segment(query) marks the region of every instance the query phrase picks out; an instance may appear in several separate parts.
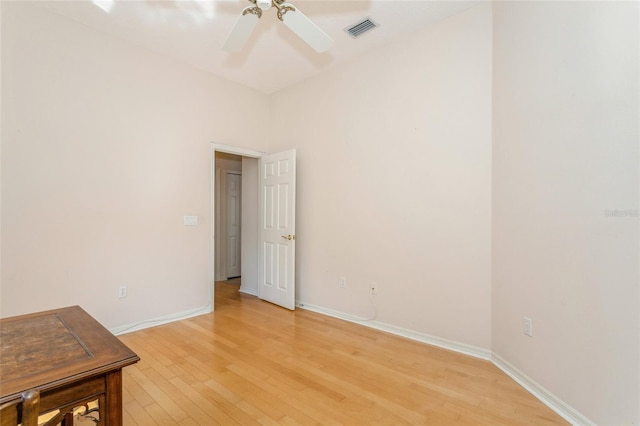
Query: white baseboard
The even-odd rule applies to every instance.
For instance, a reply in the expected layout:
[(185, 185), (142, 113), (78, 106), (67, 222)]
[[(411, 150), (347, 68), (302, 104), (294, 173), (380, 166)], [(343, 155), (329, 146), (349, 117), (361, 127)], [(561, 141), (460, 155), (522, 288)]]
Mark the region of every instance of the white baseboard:
[(241, 286), (239, 290), (242, 293), (258, 297), (257, 290), (258, 289), (248, 288)]
[(142, 321), (137, 323), (130, 324), (109, 329), (112, 334), (118, 335), (141, 330), (152, 327), (197, 316), (212, 312), (212, 307), (209, 305), (204, 307), (176, 313), (149, 320)]
[(363, 320), (351, 315), (298, 301), (296, 307), (348, 321), (404, 337), (424, 343), (485, 360), (490, 361), (548, 407), (573, 425), (595, 426), (596, 424), (540, 385), (495, 353), (486, 349), (402, 328), (376, 321)]
[(494, 352), (490, 361), (534, 396), (567, 421), (573, 425), (595, 426), (596, 424), (552, 393), (536, 382), (514, 366)]
[(366, 320), (326, 308), (313, 305), (302, 302), (298, 302), (296, 306), (303, 309), (338, 318), (382, 331), (408, 338), (414, 340), (434, 346), (479, 358), (486, 360), (491, 360), (491, 351), (486, 349), (422, 333), (373, 320)]

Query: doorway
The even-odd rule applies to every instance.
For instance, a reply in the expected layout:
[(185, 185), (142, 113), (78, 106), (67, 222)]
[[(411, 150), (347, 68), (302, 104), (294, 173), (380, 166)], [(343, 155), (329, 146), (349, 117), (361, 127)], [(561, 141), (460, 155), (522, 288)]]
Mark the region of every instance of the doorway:
[(226, 260), (229, 255), (225, 247), (226, 237), (223, 225), (226, 204), (223, 190), (228, 168), (232, 168), (229, 162), (236, 164), (240, 160), (241, 186), (241, 207), (240, 270), (241, 282), (239, 291), (253, 295), (291, 310), (295, 309), (295, 219), (296, 149), (270, 154), (217, 144), (211, 144), (210, 156), (211, 164), (211, 203), (210, 260), (209, 277), (211, 310), (215, 310), (215, 281), (226, 281), (228, 277)]
[[(215, 306), (215, 281), (227, 281), (231, 277), (242, 277), (231, 281), (240, 283), (240, 292), (258, 296), (258, 256), (257, 252), (258, 240), (258, 159), (264, 153), (218, 144), (211, 144), (210, 154), (211, 164), (211, 216), (210, 249), (210, 299), (212, 310)], [(227, 227), (227, 219), (233, 215), (233, 208), (238, 209), (239, 234), (234, 237)], [(233, 203), (229, 202), (227, 189), (237, 180), (236, 176), (240, 176), (237, 198)], [(237, 268), (234, 272), (233, 264), (238, 264), (239, 274)], [(237, 244), (237, 252), (233, 248), (233, 244)]]

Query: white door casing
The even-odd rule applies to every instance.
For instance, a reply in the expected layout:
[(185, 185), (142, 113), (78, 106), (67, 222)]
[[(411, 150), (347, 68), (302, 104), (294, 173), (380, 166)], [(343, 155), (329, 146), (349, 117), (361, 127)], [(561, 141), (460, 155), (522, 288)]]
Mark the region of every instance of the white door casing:
[(259, 186), (260, 194), (259, 243), (258, 294), (260, 298), (291, 310), (295, 309), (295, 225), (296, 153), (295, 149), (279, 153), (262, 156), (259, 161)]
[(226, 237), (227, 241), (226, 248), (226, 274), (228, 278), (237, 277), (241, 275), (241, 178), (241, 173), (228, 171), (226, 178)]

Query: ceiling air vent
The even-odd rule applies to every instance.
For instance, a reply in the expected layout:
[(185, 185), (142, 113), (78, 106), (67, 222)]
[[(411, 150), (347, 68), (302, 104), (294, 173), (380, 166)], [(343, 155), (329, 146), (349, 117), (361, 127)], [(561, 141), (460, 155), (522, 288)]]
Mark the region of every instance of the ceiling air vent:
[(379, 25), (368, 18), (367, 18), (345, 29), (345, 31), (349, 33), (351, 37), (356, 38), (373, 29), (379, 26)]

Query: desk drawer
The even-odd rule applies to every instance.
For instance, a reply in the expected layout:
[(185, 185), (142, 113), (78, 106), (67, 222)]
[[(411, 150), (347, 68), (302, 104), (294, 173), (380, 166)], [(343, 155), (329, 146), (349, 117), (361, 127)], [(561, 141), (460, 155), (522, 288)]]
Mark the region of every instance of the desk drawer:
[(102, 375), (82, 380), (63, 387), (41, 393), (40, 408), (40, 412), (45, 412), (74, 403), (82, 403), (95, 396), (106, 393), (106, 380), (104, 375)]

